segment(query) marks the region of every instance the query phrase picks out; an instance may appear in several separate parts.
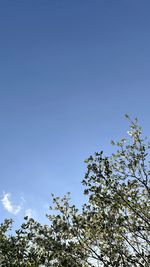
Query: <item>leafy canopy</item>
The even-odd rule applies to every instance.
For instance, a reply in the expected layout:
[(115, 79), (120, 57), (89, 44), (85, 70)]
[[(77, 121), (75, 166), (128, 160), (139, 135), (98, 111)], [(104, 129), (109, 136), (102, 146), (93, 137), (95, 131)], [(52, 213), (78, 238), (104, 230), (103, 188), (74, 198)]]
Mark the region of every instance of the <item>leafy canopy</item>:
[(83, 193), (87, 196), (85, 203), (80, 211), (73, 205), (70, 204), (70, 195), (68, 194), (62, 198), (53, 196), (53, 205), (49, 216), (48, 214), (49, 225), (42, 225), (31, 218), (25, 217), (23, 223), (14, 235), (8, 235), (7, 231), (11, 228), (12, 220), (6, 220), (0, 226), (0, 266), (5, 267), (21, 266), (28, 267), (44, 266), (59, 267), (132, 267), (150, 267), (150, 172), (149, 151), (150, 145), (146, 138), (142, 138), (142, 131), (136, 119), (132, 121), (126, 114), (126, 117), (130, 123), (130, 128), (128, 132), (128, 139), (122, 138), (120, 142), (111, 142), (116, 148), (116, 152), (109, 157), (104, 155), (103, 152), (97, 152), (86, 160), (87, 168), (84, 178), (82, 182), (85, 188)]

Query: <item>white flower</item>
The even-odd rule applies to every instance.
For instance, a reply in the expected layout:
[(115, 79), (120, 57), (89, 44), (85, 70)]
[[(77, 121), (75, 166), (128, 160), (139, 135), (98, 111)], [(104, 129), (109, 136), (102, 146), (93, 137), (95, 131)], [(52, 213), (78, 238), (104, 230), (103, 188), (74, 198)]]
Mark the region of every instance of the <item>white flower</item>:
[(131, 131), (127, 131), (127, 134), (131, 136), (133, 136), (133, 132)]

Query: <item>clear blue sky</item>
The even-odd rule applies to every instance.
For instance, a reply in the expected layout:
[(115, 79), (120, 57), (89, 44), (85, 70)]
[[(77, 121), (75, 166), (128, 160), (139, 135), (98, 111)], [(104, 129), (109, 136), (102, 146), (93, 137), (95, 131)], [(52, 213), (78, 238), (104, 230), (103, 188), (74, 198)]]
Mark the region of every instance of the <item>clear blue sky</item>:
[(50, 192), (61, 195), (68, 191), (72, 192), (73, 201), (79, 205), (82, 201), (82, 187), (80, 183), (83, 177), (86, 167), (83, 162), (90, 154), (102, 149), (108, 154), (111, 150), (110, 140), (122, 137), (127, 131), (127, 124), (123, 117), (126, 112), (133, 117), (137, 116), (147, 135), (150, 130), (149, 118), (150, 114), (149, 102), (150, 96), (150, 1), (132, 0), (109, 0), (77, 0), (73, 1), (67, 0), (31, 0), (14, 1), (0, 0), (0, 7), (0, 194), (1, 198), (0, 207), (0, 221), (5, 217), (12, 217), (19, 223), (25, 212), (32, 212), (36, 218), (43, 220), (44, 214), (50, 201)]

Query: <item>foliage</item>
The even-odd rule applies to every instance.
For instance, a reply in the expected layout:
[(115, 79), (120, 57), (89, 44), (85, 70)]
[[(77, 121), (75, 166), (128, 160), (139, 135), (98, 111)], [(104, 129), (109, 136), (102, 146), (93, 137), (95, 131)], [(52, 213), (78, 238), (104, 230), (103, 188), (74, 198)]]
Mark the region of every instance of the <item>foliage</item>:
[(87, 201), (82, 207), (82, 211), (79, 211), (75, 206), (70, 204), (70, 198), (69, 194), (61, 198), (53, 196), (53, 206), (49, 208), (56, 211), (47, 216), (50, 222), (49, 226), (40, 224), (32, 219), (25, 218), (25, 221), (15, 235), (7, 235), (7, 231), (11, 226), (12, 221), (6, 220), (0, 227), (0, 266), (8, 267), (15, 266), (29, 266), (76, 267), (134, 267), (150, 267), (150, 173), (149, 150), (150, 146), (146, 139), (142, 137), (141, 129), (138, 125), (137, 118), (133, 121), (126, 115), (130, 122), (129, 138), (128, 142), (124, 137), (119, 143), (112, 142), (117, 148), (115, 153), (108, 157), (103, 155), (103, 152), (98, 152), (91, 156), (85, 161), (87, 165), (87, 170), (84, 178), (82, 182), (85, 188), (84, 193), (87, 197)]

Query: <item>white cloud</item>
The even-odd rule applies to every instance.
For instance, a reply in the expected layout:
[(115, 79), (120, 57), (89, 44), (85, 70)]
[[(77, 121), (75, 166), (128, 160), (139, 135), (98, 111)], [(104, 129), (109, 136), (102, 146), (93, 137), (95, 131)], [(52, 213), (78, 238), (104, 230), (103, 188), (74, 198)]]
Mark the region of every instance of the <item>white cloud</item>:
[(10, 199), (10, 195), (11, 197), (10, 193), (4, 193), (3, 195), (3, 199), (2, 197), (1, 201), (5, 209), (9, 212), (15, 215), (20, 212), (21, 208), (21, 205), (14, 205)]

